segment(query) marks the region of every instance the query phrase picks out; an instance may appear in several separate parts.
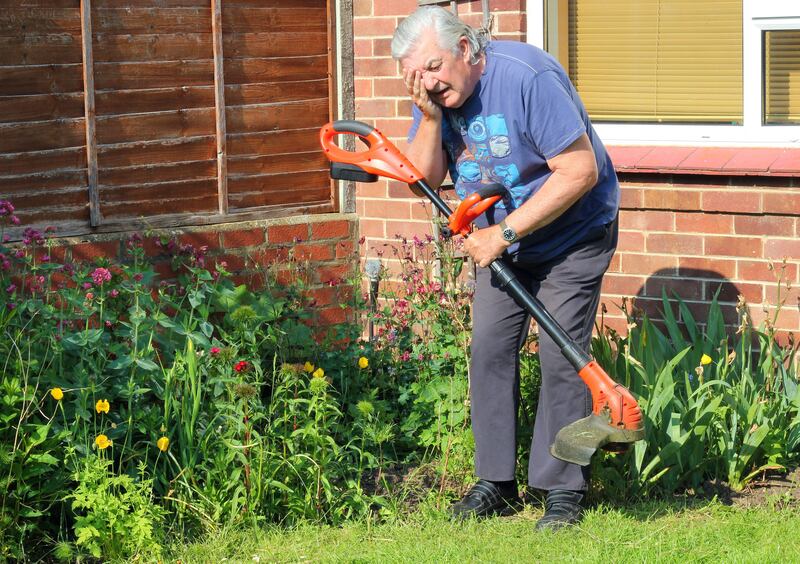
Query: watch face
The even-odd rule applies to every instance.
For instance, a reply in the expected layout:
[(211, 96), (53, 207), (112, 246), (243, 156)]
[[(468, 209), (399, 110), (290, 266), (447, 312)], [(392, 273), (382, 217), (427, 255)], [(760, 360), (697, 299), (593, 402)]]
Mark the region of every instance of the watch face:
[(516, 234), (514, 230), (510, 228), (507, 228), (502, 231), (502, 235), (505, 240), (511, 242), (513, 242), (516, 238)]

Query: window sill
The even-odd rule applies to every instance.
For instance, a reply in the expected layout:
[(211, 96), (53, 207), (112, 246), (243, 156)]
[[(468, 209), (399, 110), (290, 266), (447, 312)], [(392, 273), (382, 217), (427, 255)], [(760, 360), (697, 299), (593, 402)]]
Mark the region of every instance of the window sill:
[(706, 147), (672, 146), (608, 146), (607, 149), (617, 172), (743, 176), (800, 176), (800, 149), (788, 148)]

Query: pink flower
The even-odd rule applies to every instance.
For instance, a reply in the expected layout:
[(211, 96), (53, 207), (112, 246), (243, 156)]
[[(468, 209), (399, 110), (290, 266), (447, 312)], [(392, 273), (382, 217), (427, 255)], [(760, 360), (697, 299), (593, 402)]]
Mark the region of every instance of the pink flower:
[(213, 355), (218, 355), (221, 351), (222, 350), (218, 347), (212, 347), (210, 350), (210, 354)]
[(404, 351), (402, 355), (401, 356), (401, 361), (406, 362), (410, 360), (411, 356), (409, 351)]
[(91, 288), (92, 288), (92, 284), (88, 282), (86, 282), (82, 284), (83, 289), (87, 290)]
[(105, 282), (111, 281), (112, 276), (109, 270), (105, 268), (99, 267), (94, 270), (91, 275), (95, 285), (100, 286)]
[(237, 372), (242, 372), (247, 370), (250, 364), (246, 361), (240, 361), (234, 366), (234, 370)]
[(114, 289), (110, 291), (109, 295), (113, 298), (118, 296), (119, 295), (119, 291), (116, 289)]
[(93, 293), (89, 292), (85, 295), (87, 301), (88, 301), (92, 300), (94, 296)]

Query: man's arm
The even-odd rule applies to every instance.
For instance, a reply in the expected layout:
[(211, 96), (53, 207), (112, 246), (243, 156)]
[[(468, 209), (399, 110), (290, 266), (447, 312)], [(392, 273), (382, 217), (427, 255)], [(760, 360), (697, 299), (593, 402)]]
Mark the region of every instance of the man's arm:
[[(406, 151), (406, 155), (412, 163), (423, 175), (431, 187), (438, 188), (443, 181), (447, 173), (446, 158), (442, 145), (442, 122), (443, 116), (441, 108), (429, 98), (428, 94), (422, 83), (422, 76), (420, 72), (403, 69), (403, 78), (412, 100), (422, 113), (422, 117), (413, 140)], [(418, 192), (417, 196), (423, 196), (422, 192)]]
[[(537, 193), (506, 218), (506, 224), (513, 229), (522, 237), (551, 223), (562, 214), (580, 198), (595, 186), (598, 176), (595, 155), (587, 135), (585, 133), (558, 155), (546, 161), (552, 173)], [(495, 225), (488, 228), (475, 231), (464, 243), (464, 247), (479, 266), (484, 267), (500, 255), (510, 245), (502, 238), (499, 226)]]

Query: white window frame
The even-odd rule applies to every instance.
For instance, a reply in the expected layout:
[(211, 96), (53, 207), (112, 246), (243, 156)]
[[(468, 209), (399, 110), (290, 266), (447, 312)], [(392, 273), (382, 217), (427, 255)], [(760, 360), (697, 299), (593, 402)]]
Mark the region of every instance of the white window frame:
[[(800, 147), (800, 125), (763, 125), (762, 119), (764, 115), (762, 33), (767, 30), (800, 29), (800, 2), (796, 0), (743, 0), (743, 125), (700, 125), (666, 124), (596, 123), (594, 127), (606, 144), (623, 145), (760, 146)], [(549, 33), (550, 45), (558, 45), (558, 23), (555, 19), (557, 0), (527, 0), (527, 18), (528, 42), (541, 48), (545, 45), (545, 29)], [(545, 22), (546, 5), (553, 21)]]

